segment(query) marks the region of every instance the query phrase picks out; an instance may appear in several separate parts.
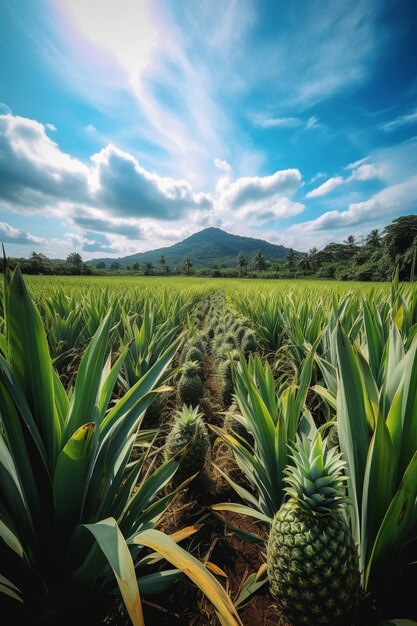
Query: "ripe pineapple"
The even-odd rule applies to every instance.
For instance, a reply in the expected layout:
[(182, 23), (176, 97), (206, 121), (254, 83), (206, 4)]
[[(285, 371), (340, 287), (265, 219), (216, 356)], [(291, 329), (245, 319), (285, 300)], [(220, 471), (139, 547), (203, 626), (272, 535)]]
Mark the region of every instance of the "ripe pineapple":
[(181, 463), (174, 478), (174, 483), (179, 484), (197, 472), (204, 472), (208, 466), (210, 449), (210, 444), (209, 437), (206, 426), (202, 419), (202, 414), (198, 412), (198, 406), (194, 409), (184, 405), (181, 411), (177, 411), (175, 421), (173, 427), (168, 435), (166, 442), (165, 455), (166, 460), (170, 459), (178, 455), (181, 459)]
[(353, 539), (343, 513), (342, 508), (346, 501), (343, 471), (345, 465), (336, 449), (328, 449), (327, 442), (318, 432), (311, 443), (304, 435), (293, 452), (294, 466), (289, 466), (286, 471), (287, 492), (290, 498), (275, 515), (270, 533), (267, 553), (270, 590), (285, 618), (296, 626), (305, 624), (311, 626), (330, 624), (349, 624), (354, 615), (361, 593), (357, 554)]

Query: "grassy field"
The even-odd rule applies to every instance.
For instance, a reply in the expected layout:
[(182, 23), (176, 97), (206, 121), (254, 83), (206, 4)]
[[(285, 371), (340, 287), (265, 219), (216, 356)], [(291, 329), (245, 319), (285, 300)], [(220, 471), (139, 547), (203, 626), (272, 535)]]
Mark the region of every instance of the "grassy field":
[(380, 626), (416, 624), (417, 613), (411, 587), (417, 580), (417, 288), (409, 285), (332, 282), (217, 279), (174, 277), (23, 277), (18, 270), (5, 278), (0, 318), (0, 607), (8, 625), (22, 619), (29, 624), (135, 624), (256, 626), (260, 624)]
[(357, 282), (316, 280), (308, 279), (293, 280), (216, 278), (174, 276), (170, 277), (116, 276), (96, 276), (92, 277), (68, 276), (35, 276), (26, 276), (26, 282), (35, 293), (43, 292), (47, 294), (50, 289), (62, 288), (67, 292), (90, 290), (92, 288), (116, 290), (138, 289), (142, 290), (191, 289), (198, 291), (206, 291), (212, 289), (217, 289), (229, 291), (242, 290), (259, 290), (265, 293), (276, 290), (286, 292), (291, 291), (313, 293), (335, 293), (340, 294), (352, 291), (366, 293), (374, 290), (385, 293), (389, 293), (389, 283)]

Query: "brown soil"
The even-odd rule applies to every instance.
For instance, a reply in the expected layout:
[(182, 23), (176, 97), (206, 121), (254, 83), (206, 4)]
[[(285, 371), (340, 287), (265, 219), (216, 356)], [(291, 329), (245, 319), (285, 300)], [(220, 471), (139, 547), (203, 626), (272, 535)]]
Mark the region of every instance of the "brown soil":
[[(249, 575), (258, 571), (265, 559), (265, 547), (263, 543), (250, 544), (228, 529), (228, 525), (233, 525), (245, 531), (266, 538), (267, 530), (249, 518), (228, 512), (218, 513), (211, 509), (212, 504), (222, 501), (238, 501), (238, 497), (217, 471), (213, 468), (210, 475), (198, 480), (179, 496), (160, 525), (161, 529), (168, 533), (190, 524), (202, 523), (200, 530), (186, 542), (180, 544), (203, 562), (210, 561), (222, 569), (227, 577), (216, 576), (234, 601), (238, 596), (242, 585)], [(165, 593), (143, 602), (146, 625), (177, 626), (215, 626), (219, 623), (212, 605), (198, 588), (184, 578)], [(238, 608), (244, 626), (289, 626), (281, 620), (265, 584), (245, 606)], [(203, 365), (203, 373), (205, 393), (201, 405), (207, 424), (223, 425), (225, 408), (222, 404), (220, 382), (216, 374), (212, 355), (207, 352)], [(236, 481), (240, 472), (227, 445), (213, 433), (212, 438), (212, 461)]]

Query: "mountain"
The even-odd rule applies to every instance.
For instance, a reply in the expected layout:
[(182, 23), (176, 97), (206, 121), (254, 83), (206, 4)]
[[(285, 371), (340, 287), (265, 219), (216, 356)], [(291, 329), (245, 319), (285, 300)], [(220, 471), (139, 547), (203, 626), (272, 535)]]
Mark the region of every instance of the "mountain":
[(158, 267), (160, 256), (164, 254), (167, 265), (173, 268), (182, 266), (186, 258), (189, 257), (195, 268), (202, 268), (213, 267), (214, 265), (231, 267), (236, 265), (236, 258), (239, 253), (243, 253), (250, 262), (257, 251), (261, 252), (269, 261), (281, 261), (287, 256), (288, 248), (270, 243), (264, 240), (230, 234), (218, 228), (210, 227), (198, 232), (183, 240), (171, 246), (131, 255), (121, 258), (105, 258), (90, 260), (89, 264), (96, 264), (101, 261), (106, 263), (107, 267), (114, 261), (118, 261), (122, 267), (131, 266), (135, 263), (143, 264), (148, 262)]

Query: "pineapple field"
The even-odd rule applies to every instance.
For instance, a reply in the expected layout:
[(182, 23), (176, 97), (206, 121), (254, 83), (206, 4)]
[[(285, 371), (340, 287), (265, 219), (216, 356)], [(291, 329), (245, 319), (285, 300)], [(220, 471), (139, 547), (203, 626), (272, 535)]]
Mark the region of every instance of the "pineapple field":
[(5, 269), (0, 305), (0, 624), (179, 626), (412, 626), (417, 620), (417, 287), (394, 280), (389, 284), (157, 277), (27, 277)]

